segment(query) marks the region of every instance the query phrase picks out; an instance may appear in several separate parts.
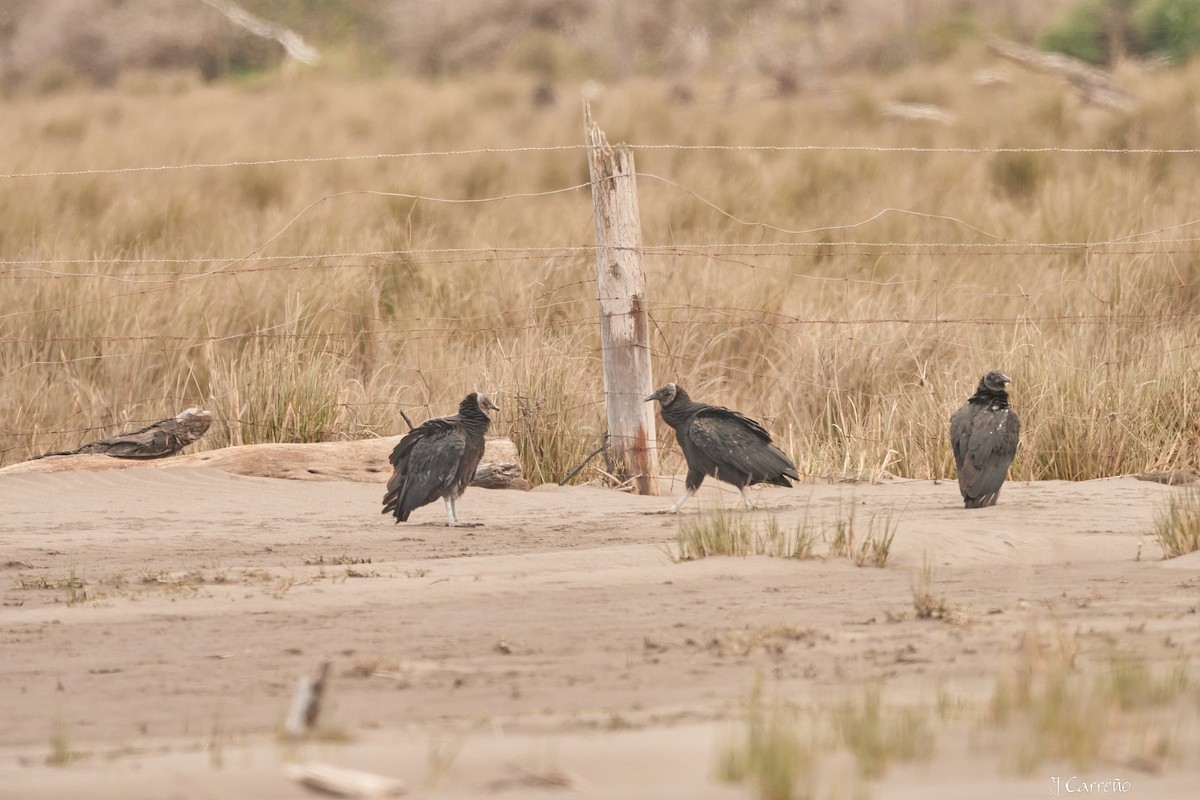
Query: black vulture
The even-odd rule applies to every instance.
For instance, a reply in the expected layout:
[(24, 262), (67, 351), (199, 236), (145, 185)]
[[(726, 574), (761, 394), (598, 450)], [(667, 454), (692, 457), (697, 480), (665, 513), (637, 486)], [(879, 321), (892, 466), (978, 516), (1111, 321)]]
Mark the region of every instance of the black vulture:
[(995, 505), (1018, 446), (1020, 423), (1018, 416), (1010, 407), (1007, 387), (1013, 380), (1001, 372), (990, 371), (981, 378), (975, 393), (952, 416), (950, 422), (950, 437), (957, 468), (958, 482), (966, 508), (980, 508)]
[(790, 459), (772, 443), (770, 435), (759, 423), (731, 409), (694, 402), (684, 389), (670, 382), (661, 387), (645, 400), (659, 400), (663, 420), (673, 428), (688, 465), (684, 494), (669, 511), (675, 513), (700, 486), (705, 476), (709, 475), (738, 487), (747, 511), (752, 505), (744, 488), (749, 485), (763, 482), (788, 487), (792, 485), (788, 479), (800, 480), (796, 468)]
[(478, 392), (472, 392), (462, 400), (457, 414), (428, 420), (407, 433), (393, 450), (389, 459), (394, 469), (387, 486), (382, 513), (393, 513), (397, 522), (406, 521), (412, 511), (441, 497), (445, 502), (448, 526), (472, 527), (457, 520), (455, 504), (473, 478), (485, 448), (484, 438), (490, 424), (487, 410), (499, 410), (489, 398)]

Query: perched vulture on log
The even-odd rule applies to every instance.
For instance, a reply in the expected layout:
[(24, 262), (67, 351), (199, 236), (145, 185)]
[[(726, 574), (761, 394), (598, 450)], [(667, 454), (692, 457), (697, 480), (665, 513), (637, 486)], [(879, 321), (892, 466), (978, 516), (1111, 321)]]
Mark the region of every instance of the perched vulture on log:
[(487, 396), (474, 391), (462, 400), (457, 414), (428, 420), (409, 431), (394, 448), (389, 459), (394, 471), (388, 482), (384, 502), (383, 513), (393, 513), (397, 522), (407, 521), (412, 511), (441, 497), (445, 503), (448, 526), (472, 527), (457, 520), (455, 503), (473, 479), (484, 452), (484, 438), (490, 424), (487, 410), (499, 410)]
[(984, 508), (995, 504), (1018, 446), (1020, 423), (1018, 416), (1010, 407), (1007, 387), (1013, 380), (1001, 372), (990, 371), (981, 378), (975, 393), (952, 416), (950, 422), (950, 436), (957, 469), (959, 486), (966, 508)]
[(55, 456), (94, 454), (105, 455), (116, 458), (135, 459), (156, 459), (173, 455), (200, 438), (211, 427), (212, 413), (192, 406), (172, 418), (163, 420), (133, 432), (86, 444), (75, 450), (47, 453), (34, 458), (40, 459)]
[(798, 472), (790, 459), (774, 445), (768, 432), (757, 422), (735, 411), (693, 401), (685, 390), (669, 382), (646, 398), (646, 402), (659, 400), (663, 420), (673, 428), (688, 465), (684, 494), (669, 510), (673, 514), (693, 495), (707, 475), (738, 487), (746, 510), (752, 507), (745, 487), (758, 483), (768, 483), (788, 487), (792, 485), (788, 479), (799, 480)]

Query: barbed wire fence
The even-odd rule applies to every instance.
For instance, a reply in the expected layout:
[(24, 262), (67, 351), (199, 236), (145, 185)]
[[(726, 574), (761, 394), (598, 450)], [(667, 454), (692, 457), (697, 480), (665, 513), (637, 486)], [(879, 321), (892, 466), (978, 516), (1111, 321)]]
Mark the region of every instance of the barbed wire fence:
[[(417, 259), (423, 265), (540, 264), (555, 260), (594, 261), (600, 245), (588, 242), (560, 246), (420, 247), (374, 250), (337, 249), (279, 254), (262, 252), (283, 230), (248, 255), (209, 253), (185, 257), (0, 258), (0, 285), (15, 293), (31, 283), (89, 284), (94, 294), (54, 307), (15, 310), (0, 314), (0, 347), (40, 351), (68, 345), (128, 345), (123, 350), (102, 354), (63, 355), (53, 361), (26, 361), (0, 376), (0, 388), (22, 371), (106, 358), (153, 360), (176, 350), (198, 351), (220, 344), (295, 342), (336, 357), (347, 357), (361, 344), (341, 331), (297, 331), (291, 322), (221, 334), (142, 333), (69, 335), (30, 330), (30, 320), (124, 297), (137, 301), (165, 291), (253, 275), (381, 272), (392, 268), (397, 259)], [(818, 274), (804, 269), (805, 260), (835, 256), (874, 258), (1035, 258), (1054, 253), (1090, 257), (1195, 256), (1200, 238), (1200, 219), (1095, 241), (1015, 241), (954, 217), (886, 207), (871, 217), (835, 226), (796, 229), (750, 220), (654, 172), (637, 172), (638, 180), (667, 184), (736, 224), (790, 236), (841, 235), (840, 239), (822, 241), (647, 243), (640, 248), (643, 255), (666, 261), (686, 259), (747, 268), (768, 275), (823, 284), (887, 287), (929, 284), (932, 279)], [(1026, 314), (1020, 316), (827, 316), (816, 318), (742, 305), (694, 304), (650, 297), (647, 304), (653, 327), (669, 340), (672, 328), (720, 327), (731, 323), (784, 333), (865, 326), (920, 326), (944, 331), (967, 326), (1063, 325), (1100, 328), (1195, 317), (1192, 313)], [(368, 317), (375, 340), (397, 346), (448, 341), (463, 335), (501, 340), (546, 330), (587, 332), (600, 326), (598, 309), (582, 315), (578, 299), (554, 300), (556, 292), (588, 288), (596, 299), (596, 279), (592, 277), (565, 281), (545, 289), (536, 310), (544, 313), (560, 305), (568, 318), (533, 320), (529, 308), (508, 310), (527, 321), (495, 324), (493, 312), (459, 316), (427, 316), (399, 321), (392, 317)], [(208, 170), (234, 170), (273, 167), (301, 169), (314, 164), (375, 160), (454, 159), (469, 156), (537, 157), (561, 151), (587, 153), (587, 144), (293, 158), (0, 173), (0, 181), (20, 182)], [(724, 146), (720, 145), (631, 144), (631, 151), (794, 153), (859, 152), (885, 155), (992, 156), (1003, 154), (1045, 154), (1057, 156), (1200, 156), (1200, 148), (914, 147), (811, 145)], [(73, 417), (57, 421), (52, 428), (0, 424), (0, 466), (31, 455), (34, 442), (67, 442), (112, 432), (115, 421), (88, 425), (92, 410), (81, 406)], [(875, 241), (851, 234), (886, 215), (953, 223), (983, 241)], [(297, 224), (309, 211), (332, 198), (353, 194), (435, 203), (485, 205), (590, 191), (591, 181), (550, 190), (471, 198), (452, 198), (394, 192), (349, 192), (322, 197), (296, 214), (283, 228)], [(726, 364), (725, 370), (748, 379), (790, 381), (796, 390), (836, 391), (803, 374), (785, 378), (746, 365)], [(160, 396), (124, 400), (128, 407), (182, 405), (196, 398)], [(702, 358), (652, 344), (649, 352), (655, 361), (699, 362)], [(936, 278), (938, 292), (981, 292), (969, 279)], [(1015, 286), (1009, 291), (992, 292), (998, 298), (1030, 298), (1030, 292)], [(483, 362), (425, 369), (481, 370)], [(227, 420), (253, 433), (260, 420)], [(378, 404), (350, 402), (346, 407), (366, 413)], [(147, 424), (156, 418), (121, 418), (120, 425)], [(361, 310), (336, 309), (332, 312), (361, 319)], [(346, 431), (320, 431), (330, 439), (346, 435)], [(777, 266), (779, 259), (800, 260), (800, 265)], [(573, 356), (595, 362), (595, 350)], [(540, 356), (514, 354), (508, 358), (535, 360)], [(371, 362), (371, 353), (356, 352), (354, 357)], [(604, 402), (599, 398), (585, 405), (596, 408)], [(464, 332), (464, 321), (477, 323)]]

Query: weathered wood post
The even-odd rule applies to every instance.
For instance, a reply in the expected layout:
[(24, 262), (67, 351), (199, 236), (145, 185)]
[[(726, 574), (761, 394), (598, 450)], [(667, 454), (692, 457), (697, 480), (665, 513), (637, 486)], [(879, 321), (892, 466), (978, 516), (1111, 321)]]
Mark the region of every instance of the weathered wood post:
[(621, 480), (631, 479), (639, 495), (659, 495), (654, 405), (643, 401), (653, 391), (649, 344), (648, 314), (645, 304), (645, 274), (642, 262), (642, 243), (633, 153), (626, 145), (610, 146), (605, 135), (592, 119), (588, 100), (583, 101), (597, 244), (596, 261), (610, 457)]

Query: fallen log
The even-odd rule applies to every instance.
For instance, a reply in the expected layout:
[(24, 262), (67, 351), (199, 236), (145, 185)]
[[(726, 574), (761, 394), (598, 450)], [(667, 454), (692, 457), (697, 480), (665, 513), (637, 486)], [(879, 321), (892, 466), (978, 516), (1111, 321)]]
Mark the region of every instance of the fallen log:
[(511, 462), (503, 463), (481, 463), (478, 468), (470, 486), (488, 489), (516, 489), (527, 490), (533, 487), (530, 482), (522, 477), (519, 464)]
[(141, 429), (83, 445), (75, 450), (45, 453), (30, 460), (36, 460), (54, 457), (89, 454), (128, 459), (157, 459), (171, 456), (201, 438), (211, 425), (212, 419), (211, 412), (192, 407), (171, 418), (159, 421)]
[[(297, 444), (270, 443), (237, 446), (155, 460), (128, 460), (88, 454), (70, 455), (23, 462), (0, 468), (0, 475), (34, 472), (90, 471), (147, 467), (167, 468), (205, 466), (244, 476), (321, 481), (345, 480), (368, 483), (385, 483), (392, 473), (388, 455), (403, 436), (352, 441)], [(532, 486), (522, 475), (515, 443), (505, 437), (491, 437), (485, 441), (485, 452), (472, 486), (526, 490)]]
[(1175, 469), (1141, 473), (1134, 476), (1139, 480), (1161, 483), (1167, 485), (1185, 485), (1200, 480), (1200, 474), (1194, 469), (1188, 468), (1186, 469)]

